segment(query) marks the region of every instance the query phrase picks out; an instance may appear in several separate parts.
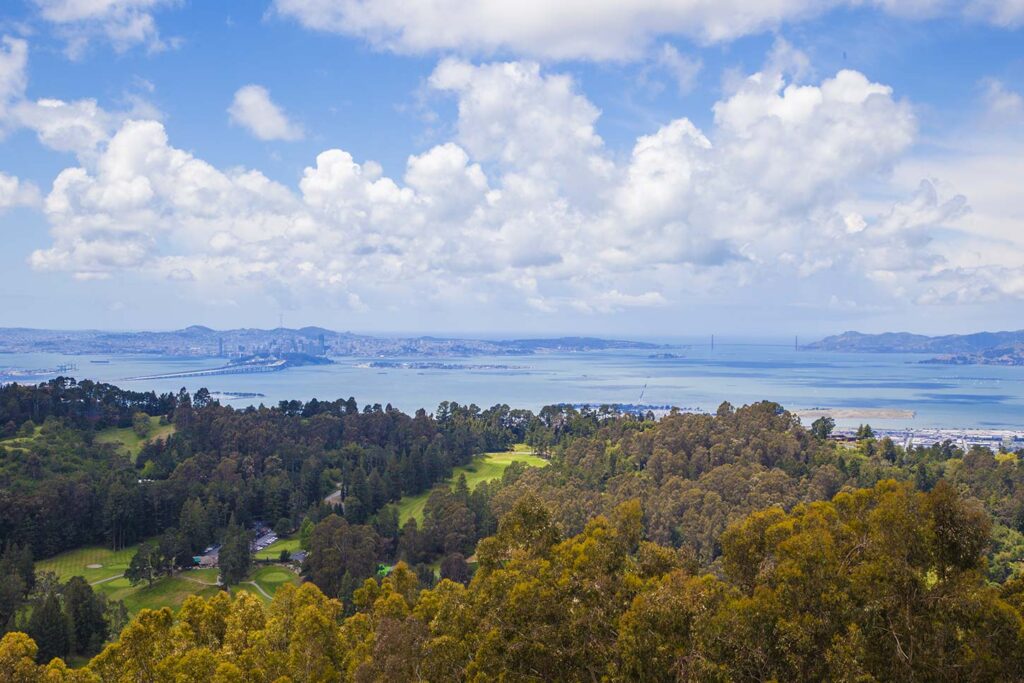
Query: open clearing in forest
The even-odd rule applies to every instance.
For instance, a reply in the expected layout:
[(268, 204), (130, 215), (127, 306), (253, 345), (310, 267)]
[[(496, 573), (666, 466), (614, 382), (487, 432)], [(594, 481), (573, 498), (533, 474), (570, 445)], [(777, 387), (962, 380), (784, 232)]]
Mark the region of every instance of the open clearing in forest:
[[(535, 455), (533, 451), (519, 443), (512, 451), (486, 453), (475, 457), (470, 464), (454, 468), (452, 477), (444, 482), (453, 488), (461, 474), (465, 474), (468, 488), (471, 492), (481, 482), (500, 479), (507, 468), (514, 462), (521, 462), (531, 467), (544, 467), (549, 462)], [(409, 518), (414, 518), (418, 523), (422, 523), (424, 510), (430, 491), (413, 496), (405, 496), (396, 504), (399, 516), (399, 524), (403, 525)]]
[(258, 597), (265, 603), (269, 603), (270, 599), (268, 596), (273, 597), (280, 586), (290, 583), (297, 586), (300, 581), (298, 575), (287, 568), (277, 565), (263, 566), (255, 570), (246, 578), (245, 582), (233, 587), (233, 591), (243, 591), (248, 592)]
[(279, 539), (262, 550), (254, 553), (254, 559), (261, 560), (279, 560), (281, 551), (286, 549), (292, 554), (300, 549), (300, 542), (298, 536)]
[(48, 559), (35, 562), (36, 571), (53, 571), (63, 582), (74, 576), (81, 576), (91, 584), (107, 578), (120, 576), (127, 568), (138, 547), (134, 545), (117, 551), (112, 551), (109, 547), (97, 546), (89, 546), (65, 552)]
[(175, 431), (175, 426), (171, 424), (165, 424), (161, 425), (159, 417), (150, 416), (150, 429), (146, 437), (139, 437), (131, 427), (123, 428), (110, 427), (96, 433), (95, 439), (96, 443), (109, 443), (120, 444), (119, 450), (130, 457), (134, 462), (145, 443), (165, 438)]
[(170, 577), (161, 577), (150, 587), (145, 581), (133, 586), (123, 575), (139, 546), (135, 545), (117, 551), (101, 546), (90, 546), (69, 551), (35, 563), (37, 572), (52, 571), (64, 582), (74, 576), (83, 576), (95, 589), (113, 600), (123, 600), (130, 613), (134, 614), (145, 608), (155, 609), (166, 606), (176, 610), (190, 594), (198, 594), (207, 597), (214, 595), (218, 589), (216, 585), (219, 571), (215, 569), (189, 569)]
[(16, 449), (26, 451), (29, 449), (33, 441), (40, 436), (42, 430), (42, 426), (35, 426), (32, 434), (28, 436), (18, 436), (0, 439), (0, 444), (6, 448), (12, 450)]
[[(94, 587), (100, 589), (111, 599), (124, 601), (129, 613), (134, 614), (143, 609), (157, 609), (167, 606), (176, 612), (189, 595), (199, 595), (205, 598), (213, 597), (220, 589), (215, 585), (217, 570), (187, 570), (170, 577), (162, 577), (149, 586), (144, 582), (132, 587), (127, 579), (123, 577)], [(213, 571), (213, 578), (197, 575), (202, 571)]]

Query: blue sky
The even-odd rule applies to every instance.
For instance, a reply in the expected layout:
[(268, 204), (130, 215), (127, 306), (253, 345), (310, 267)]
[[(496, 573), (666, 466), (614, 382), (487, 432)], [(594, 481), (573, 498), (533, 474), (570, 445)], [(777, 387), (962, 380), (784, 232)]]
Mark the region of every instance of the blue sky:
[(1024, 295), (1024, 211), (1017, 198), (1024, 166), (1024, 6), (1012, 0), (774, 3), (644, 0), (634, 3), (427, 3), (400, 10), (396, 0), (260, 0), (249, 2), (146, 0), (12, 0), (0, 14), (0, 326), (136, 329), (212, 325), (318, 324), (339, 329), (410, 332), (683, 334), (816, 335), (845, 329), (947, 332), (1016, 327)]

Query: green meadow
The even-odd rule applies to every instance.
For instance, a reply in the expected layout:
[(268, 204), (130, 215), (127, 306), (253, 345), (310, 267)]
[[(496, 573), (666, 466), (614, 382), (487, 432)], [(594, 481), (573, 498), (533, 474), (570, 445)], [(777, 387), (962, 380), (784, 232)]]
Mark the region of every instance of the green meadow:
[[(64, 582), (74, 576), (82, 576), (97, 590), (113, 600), (123, 600), (130, 614), (134, 614), (143, 609), (156, 609), (166, 606), (177, 610), (189, 595), (214, 596), (218, 590), (219, 569), (188, 569), (169, 577), (162, 577), (149, 586), (145, 581), (134, 586), (122, 576), (137, 549), (138, 545), (115, 551), (99, 546), (91, 546), (70, 551), (36, 563), (36, 571), (52, 571)], [(299, 577), (288, 568), (276, 565), (258, 567), (245, 581), (257, 583), (262, 592), (251, 583), (243, 583), (235, 589), (251, 592), (265, 602), (284, 583), (298, 583)], [(274, 545), (280, 544), (273, 556), (277, 557), (283, 547), (298, 548), (298, 539), (283, 539)]]
[[(513, 450), (509, 451), (485, 453), (474, 458), (470, 464), (454, 468), (452, 477), (444, 482), (453, 488), (461, 475), (465, 474), (468, 488), (472, 491), (479, 483), (500, 479), (508, 466), (515, 462), (521, 462), (530, 467), (542, 467), (548, 464), (546, 460), (537, 456), (523, 444), (518, 444)], [(399, 516), (399, 525), (403, 524), (410, 518), (416, 519), (418, 523), (422, 522), (424, 510), (430, 491), (418, 495), (404, 497), (396, 504)]]
[(284, 566), (276, 565), (258, 567), (244, 582), (232, 588), (234, 592), (241, 591), (251, 593), (265, 603), (269, 603), (280, 586), (287, 584), (299, 585), (299, 575)]
[(160, 424), (160, 418), (150, 416), (150, 429), (146, 437), (139, 437), (131, 427), (123, 428), (110, 427), (96, 433), (95, 438), (96, 443), (105, 443), (118, 444), (120, 451), (135, 460), (145, 443), (159, 439), (165, 438), (175, 431), (175, 426), (171, 424)]
[(83, 576), (91, 585), (108, 578), (119, 577), (127, 568), (138, 546), (132, 546), (113, 552), (109, 547), (97, 546), (89, 546), (65, 552), (48, 559), (35, 562), (36, 572), (49, 571), (55, 573), (63, 582), (74, 576)]
[(300, 549), (300, 542), (298, 536), (279, 539), (261, 551), (254, 553), (254, 559), (261, 560), (278, 560), (282, 550), (287, 550), (292, 554)]

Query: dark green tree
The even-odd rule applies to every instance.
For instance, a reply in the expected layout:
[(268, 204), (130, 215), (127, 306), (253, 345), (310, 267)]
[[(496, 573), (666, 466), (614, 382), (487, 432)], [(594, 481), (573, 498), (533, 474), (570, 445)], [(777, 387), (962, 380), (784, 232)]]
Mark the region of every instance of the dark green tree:
[(286, 517), (280, 517), (274, 525), (274, 532), (279, 537), (287, 536), (292, 530), (292, 523), (290, 519)]
[(346, 601), (350, 596), (351, 591), (365, 579), (376, 575), (379, 538), (370, 526), (349, 524), (344, 518), (334, 515), (330, 515), (315, 527), (311, 538), (309, 554), (306, 561), (306, 568), (309, 578), (331, 597), (339, 597)]
[(836, 424), (834, 419), (828, 416), (822, 416), (811, 423), (811, 431), (812, 435), (821, 440), (827, 439), (831, 436)]
[(34, 608), (28, 624), (28, 633), (35, 641), (39, 648), (37, 656), (37, 661), (44, 663), (49, 661), (55, 657), (66, 657), (69, 653), (72, 636), (70, 632), (69, 621), (62, 607), (60, 599), (56, 591), (48, 591)]
[(161, 563), (157, 547), (149, 543), (145, 543), (140, 545), (130, 562), (129, 566), (124, 575), (133, 586), (145, 580), (150, 587), (159, 573)]
[(65, 609), (73, 628), (74, 651), (80, 654), (90, 654), (98, 651), (109, 636), (108, 625), (105, 614), (106, 603), (93, 590), (83, 577), (75, 576), (70, 579), (63, 589)]
[(226, 586), (233, 586), (243, 581), (250, 571), (252, 562), (250, 533), (232, 520), (225, 533), (224, 541), (220, 550), (218, 562), (222, 583)]
[(468, 583), (470, 578), (470, 568), (464, 556), (460, 553), (451, 553), (443, 558), (440, 567), (440, 578), (449, 580), (464, 584)]

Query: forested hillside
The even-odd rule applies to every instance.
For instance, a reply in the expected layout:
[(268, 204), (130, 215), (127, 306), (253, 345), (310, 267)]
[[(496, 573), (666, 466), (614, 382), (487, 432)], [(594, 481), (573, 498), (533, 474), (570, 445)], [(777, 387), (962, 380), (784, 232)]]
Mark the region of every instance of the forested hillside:
[(35, 644), (23, 634), (8, 634), (0, 644), (0, 669), (17, 673), (17, 680), (138, 681), (319, 681), (506, 680), (719, 681), (808, 680), (1018, 680), (1024, 673), (1024, 587), (1018, 579), (1000, 587), (985, 583), (983, 552), (990, 524), (983, 512), (943, 483), (926, 495), (905, 484), (888, 481), (823, 502), (798, 505), (788, 513), (776, 507), (746, 517), (722, 535), (722, 576), (701, 573), (687, 554), (643, 540), (642, 511), (634, 500), (588, 522), (582, 533), (565, 539), (544, 505), (531, 495), (520, 499), (502, 520), (497, 534), (478, 545), (479, 568), (468, 586), (448, 580), (421, 592), (416, 575), (400, 563), (385, 580), (367, 579), (352, 597), (353, 613), (311, 584), (282, 588), (267, 610), (251, 595), (191, 598), (175, 617), (169, 609), (144, 612), (81, 671), (68, 671), (58, 659), (43, 667), (34, 665)]
[[(0, 441), (0, 528), (3, 538), (0, 614), (9, 633), (0, 648), (0, 668), (50, 680), (496, 680), (1014, 680), (1023, 677), (1024, 469), (1017, 454), (958, 449), (949, 443), (907, 451), (865, 429), (858, 444), (833, 443), (823, 422), (808, 430), (778, 404), (722, 405), (715, 415), (671, 414), (659, 419), (552, 405), (538, 413), (444, 403), (432, 414), (408, 415), (381, 405), (359, 408), (353, 399), (238, 410), (216, 404), (207, 394), (129, 395), (64, 380), (44, 386), (0, 388), (0, 407), (15, 436)], [(219, 540), (245, 554), (247, 524), (258, 519), (297, 531), (306, 555), (301, 588), (283, 585), (267, 608), (247, 594), (189, 599), (179, 612), (143, 610), (120, 635), (117, 614), (84, 587), (33, 575), (30, 559), (96, 540), (114, 546), (146, 539), (132, 567), (174, 574), (203, 545)], [(524, 442), (550, 461), (543, 469), (511, 464), (501, 480), (469, 487), (464, 478), (431, 490), (421, 517), (399, 526), (395, 503), (449, 477), (454, 466), (470, 467), (474, 454), (508, 448)], [(135, 460), (94, 438), (99, 429), (130, 424), (140, 410), (174, 425), (173, 434), (144, 445)], [(50, 656), (98, 653), (85, 668), (66, 670)]]
[[(78, 545), (105, 542), (115, 549), (185, 524), (194, 549), (212, 541), (212, 531), (224, 526), (233, 515), (241, 525), (255, 519), (299, 521), (335, 488), (343, 492), (347, 519), (361, 523), (386, 503), (424, 490), (481, 451), (502, 449), (523, 438), (527, 416), (500, 406), (487, 411), (446, 403), (432, 417), (421, 411), (412, 416), (378, 405), (359, 408), (354, 400), (293, 402), (269, 409), (234, 410), (210, 400), (208, 391), (159, 396), (126, 392), (104, 385), (60, 379), (35, 387), (8, 385), (0, 389), (0, 424), (7, 424), (8, 440), (0, 440), (0, 538), (30, 546), (38, 559)], [(133, 463), (114, 448), (94, 440), (98, 430), (110, 426), (128, 427), (139, 412), (163, 417), (177, 428), (171, 436), (145, 445)]]

